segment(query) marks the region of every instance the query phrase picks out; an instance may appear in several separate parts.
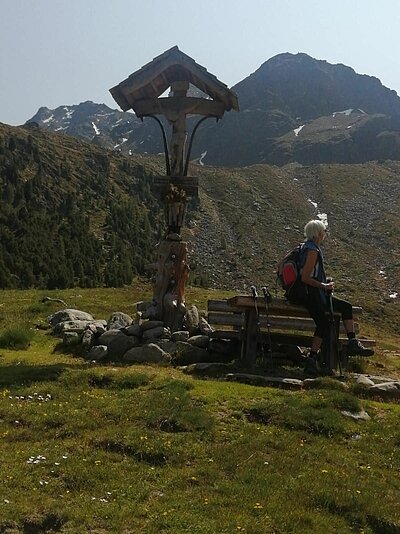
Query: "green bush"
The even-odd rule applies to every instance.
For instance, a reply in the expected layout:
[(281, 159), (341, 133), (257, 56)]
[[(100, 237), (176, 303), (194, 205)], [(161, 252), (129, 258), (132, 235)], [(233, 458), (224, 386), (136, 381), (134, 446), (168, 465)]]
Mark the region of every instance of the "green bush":
[(0, 347), (3, 348), (15, 349), (15, 350), (28, 348), (33, 338), (34, 334), (33, 330), (25, 326), (14, 326), (16, 327), (11, 327), (0, 333)]

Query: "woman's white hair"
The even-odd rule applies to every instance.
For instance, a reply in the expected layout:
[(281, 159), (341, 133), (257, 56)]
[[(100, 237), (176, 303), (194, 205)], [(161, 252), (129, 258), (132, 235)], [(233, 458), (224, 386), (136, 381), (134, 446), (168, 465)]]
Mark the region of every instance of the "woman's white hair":
[(326, 229), (326, 225), (323, 221), (319, 220), (311, 220), (305, 225), (304, 230), (304, 235), (307, 239), (314, 240), (317, 238), (321, 231), (327, 230)]

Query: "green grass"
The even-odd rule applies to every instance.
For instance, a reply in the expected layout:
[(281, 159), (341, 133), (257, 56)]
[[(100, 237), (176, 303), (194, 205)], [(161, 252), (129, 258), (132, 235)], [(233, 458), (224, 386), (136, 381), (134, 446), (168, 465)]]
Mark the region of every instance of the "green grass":
[[(57, 341), (47, 330), (38, 329), (29, 347), (24, 350), (0, 349), (0, 447), (1, 469), (0, 502), (0, 532), (67, 532), (176, 533), (195, 532), (201, 534), (243, 532), (257, 534), (263, 533), (356, 532), (400, 532), (400, 456), (399, 403), (393, 400), (365, 398), (365, 389), (353, 386), (345, 392), (334, 379), (321, 379), (313, 389), (295, 392), (222, 381), (195, 380), (172, 367), (105, 365), (89, 363), (78, 357), (54, 351)], [(50, 294), (65, 300), (70, 307), (78, 307), (105, 319), (116, 309), (133, 313), (135, 302), (150, 289), (139, 281), (134, 286), (118, 290), (69, 290)], [(32, 327), (45, 324), (45, 317), (59, 308), (55, 303), (37, 304), (44, 295), (40, 292), (2, 292), (0, 324), (3, 330), (19, 322)], [(381, 374), (396, 373), (399, 358), (382, 352), (369, 365), (382, 365)], [(204, 309), (207, 298), (217, 294), (190, 288), (190, 300)], [(342, 414), (342, 410), (357, 411), (364, 408), (372, 419), (357, 423)]]

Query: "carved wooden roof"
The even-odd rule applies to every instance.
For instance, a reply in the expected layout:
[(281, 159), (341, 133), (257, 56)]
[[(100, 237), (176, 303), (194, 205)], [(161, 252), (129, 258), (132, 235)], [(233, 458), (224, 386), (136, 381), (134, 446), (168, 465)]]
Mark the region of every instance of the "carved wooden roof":
[(239, 111), (238, 98), (228, 87), (190, 57), (179, 50), (177, 45), (157, 57), (110, 90), (110, 92), (123, 111), (131, 109), (135, 111), (136, 103), (140, 108), (140, 101), (159, 98), (174, 82), (187, 81), (211, 97), (215, 101), (224, 105), (225, 112), (232, 109)]

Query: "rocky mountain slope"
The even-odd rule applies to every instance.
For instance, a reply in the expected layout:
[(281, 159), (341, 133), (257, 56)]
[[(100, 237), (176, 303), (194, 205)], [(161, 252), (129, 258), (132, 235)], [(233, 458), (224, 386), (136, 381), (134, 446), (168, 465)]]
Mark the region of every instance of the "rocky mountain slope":
[[(219, 123), (209, 119), (200, 126), (195, 138), (192, 154), (194, 160), (213, 165), (239, 166), (260, 163), (282, 165), (293, 162), (306, 164), (323, 163), (360, 163), (373, 160), (400, 159), (400, 99), (396, 92), (383, 86), (377, 78), (358, 74), (351, 68), (344, 65), (333, 65), (302, 53), (296, 54), (284, 53), (271, 58), (252, 74), (231, 88), (238, 94), (241, 111), (228, 113)], [(39, 124), (43, 128), (76, 136), (128, 155), (163, 152), (161, 133), (155, 121), (149, 118), (141, 122), (131, 113), (123, 113), (92, 102), (86, 102), (75, 106), (62, 106), (54, 110), (42, 108), (29, 120)], [(189, 132), (194, 127), (195, 119), (189, 119)]]
[[(275, 278), (273, 272), (276, 261), (290, 248), (302, 239), (302, 227), (311, 217), (327, 217), (331, 234), (324, 244), (328, 272), (337, 279), (337, 293), (363, 305), (369, 315), (399, 331), (400, 240), (398, 230), (398, 214), (400, 210), (400, 162), (388, 161), (349, 165), (306, 165), (292, 164), (280, 167), (257, 165), (228, 169), (191, 164), (190, 173), (200, 177), (199, 201), (191, 204), (183, 237), (189, 241), (192, 280), (202, 280), (204, 285), (236, 291), (248, 291), (251, 284), (274, 286)], [(32, 285), (47, 287), (99, 284), (116, 285), (129, 282), (128, 278), (135, 272), (151, 274), (146, 270), (162, 228), (162, 209), (150, 189), (154, 176), (163, 172), (163, 157), (124, 156), (72, 138), (33, 128), (0, 126), (0, 215), (1, 227), (0, 268), (2, 287), (28, 287)]]

